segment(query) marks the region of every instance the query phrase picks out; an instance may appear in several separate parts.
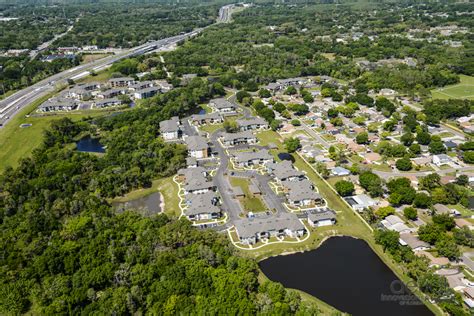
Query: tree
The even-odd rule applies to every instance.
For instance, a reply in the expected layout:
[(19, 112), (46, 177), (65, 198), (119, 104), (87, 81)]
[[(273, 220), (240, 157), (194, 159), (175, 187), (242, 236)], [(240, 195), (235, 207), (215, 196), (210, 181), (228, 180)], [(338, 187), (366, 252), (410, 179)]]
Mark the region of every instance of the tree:
[(474, 231), (470, 229), (466, 226), (463, 227), (459, 229), (454, 230), (453, 236), (457, 244), (465, 246), (472, 248), (474, 248)]
[(414, 138), (414, 137), (412, 133), (410, 132), (406, 132), (408, 133), (403, 134), (400, 139), (403, 144), (408, 147), (413, 144)]
[(269, 90), (262, 88), (261, 88), (258, 93), (260, 98), (270, 98), (271, 96), (271, 92)]
[(396, 166), (398, 170), (404, 171), (408, 171), (412, 169), (412, 163), (410, 159), (405, 157), (405, 158), (398, 159), (396, 162)]
[(418, 233), (420, 240), (427, 242), (433, 245), (437, 242), (444, 233), (443, 231), (438, 225), (434, 224), (425, 224), (427, 225), (420, 226), (418, 230)]
[(286, 110), (286, 106), (282, 103), (278, 102), (274, 105), (273, 104), (273, 109), (278, 112), (281, 113)]
[(431, 141), (431, 137), (429, 133), (424, 131), (420, 131), (422, 132), (417, 133), (416, 137), (416, 141), (421, 145), (429, 145), (429, 144)]
[(288, 86), (285, 91), (285, 94), (289, 95), (293, 95), (297, 94), (297, 90), (296, 88), (292, 86)]
[(409, 220), (416, 220), (418, 216), (417, 211), (415, 208), (411, 207), (406, 207), (403, 211), (405, 218), (407, 218)]
[(322, 162), (317, 162), (315, 167), (318, 173), (324, 178), (328, 178), (329, 176), (329, 171), (325, 164)]
[(297, 104), (290, 104), (286, 107), (291, 111), (292, 111), (297, 115), (303, 115), (309, 112), (309, 107), (305, 104), (299, 104), (295, 103)]
[(459, 175), (456, 179), (456, 184), (461, 186), (465, 186), (469, 184), (469, 177), (466, 175)]
[(385, 206), (387, 207), (381, 207), (378, 209), (377, 209), (376, 213), (379, 218), (383, 219), (386, 217), (395, 213), (395, 209), (394, 208), (390, 206)]
[(238, 91), (236, 94), (236, 98), (238, 102), (242, 103), (243, 99), (246, 98), (251, 98), (251, 94), (249, 92), (245, 91)]
[(239, 127), (236, 121), (226, 120), (225, 120), (223, 124), (223, 126), (226, 132), (231, 133), (236, 133), (239, 129)]
[(431, 206), (431, 200), (430, 196), (425, 193), (421, 192), (418, 193), (417, 192), (413, 201), (413, 205), (418, 208), (421, 208), (425, 209)]
[(328, 117), (330, 118), (334, 118), (338, 116), (339, 114), (339, 112), (334, 108), (330, 108), (327, 112)]
[(286, 148), (286, 149), (289, 153), (293, 153), (297, 151), (300, 147), (301, 146), (300, 141), (298, 138), (289, 138), (284, 141), (284, 144)]
[(359, 176), (359, 181), (362, 187), (373, 197), (382, 195), (383, 192), (382, 187), (382, 182), (380, 178), (375, 174), (370, 171), (364, 171), (366, 172), (362, 172)]
[(355, 190), (354, 185), (352, 182), (344, 180), (339, 180), (341, 181), (336, 182), (335, 186), (336, 190), (339, 194), (339, 195), (343, 196), (343, 197), (352, 195), (354, 191)]
[(409, 150), (412, 154), (417, 155), (419, 155), (421, 152), (421, 148), (420, 144), (416, 143), (414, 143), (410, 145)]
[(439, 154), (446, 153), (446, 148), (441, 140), (435, 140), (437, 141), (432, 140), (429, 145), (429, 149), (430, 153), (435, 154)]
[(453, 218), (447, 214), (436, 214), (432, 216), (433, 223), (440, 227), (443, 231), (448, 231), (452, 230), (455, 226), (455, 222)]
[(425, 190), (431, 191), (432, 190), (435, 188), (439, 187), (441, 185), (440, 182), (441, 178), (439, 174), (435, 173), (432, 173), (424, 177), (420, 178), (419, 185), (420, 185), (420, 189)]
[(303, 101), (306, 103), (310, 103), (314, 102), (314, 97), (309, 93), (307, 93), (303, 95)]
[(368, 133), (366, 132), (361, 132), (356, 136), (356, 140), (357, 144), (367, 144), (369, 142)]
[(293, 119), (291, 122), (292, 125), (295, 126), (301, 126), (301, 122), (297, 119)]
[(393, 253), (400, 247), (399, 243), (399, 239), (400, 237), (398, 232), (389, 230), (382, 230), (378, 229), (374, 231), (374, 236), (376, 243), (382, 245), (384, 251), (389, 251), (387, 252)]
[(438, 251), (438, 253), (442, 256), (446, 257), (451, 260), (457, 260), (460, 256), (460, 252), (459, 248), (456, 244), (455, 240), (452, 236), (444, 235), (436, 242), (435, 246)]
[(474, 151), (463, 152), (462, 158), (464, 162), (470, 164), (474, 164)]
[(272, 120), (270, 123), (270, 128), (274, 131), (278, 130), (280, 128), (281, 122), (280, 120)]

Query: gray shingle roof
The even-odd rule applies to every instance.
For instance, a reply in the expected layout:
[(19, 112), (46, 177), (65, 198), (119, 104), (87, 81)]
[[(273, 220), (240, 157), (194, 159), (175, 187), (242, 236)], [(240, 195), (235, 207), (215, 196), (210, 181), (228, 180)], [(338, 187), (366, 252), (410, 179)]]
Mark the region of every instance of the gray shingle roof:
[(259, 232), (278, 231), (288, 229), (292, 231), (302, 230), (305, 229), (304, 225), (300, 222), (295, 214), (288, 213), (284, 213), (278, 216), (272, 216), (268, 218), (248, 218), (242, 219), (235, 221), (235, 225), (238, 234), (240, 238), (248, 238), (256, 236)]
[(275, 177), (279, 180), (283, 181), (289, 178), (294, 177), (302, 177), (305, 175), (300, 171), (294, 169), (291, 162), (286, 160), (281, 162), (268, 165), (267, 165), (272, 171)]
[(254, 152), (252, 151), (248, 152), (237, 152), (235, 155), (235, 161), (238, 163), (243, 163), (256, 160), (273, 160), (273, 156), (265, 149), (264, 149)]
[(202, 194), (187, 194), (185, 197), (186, 204), (189, 205), (185, 211), (185, 215), (189, 216), (192, 215), (206, 214), (219, 213), (220, 211), (219, 207), (213, 204), (212, 201), (216, 196), (215, 192), (209, 192)]
[(267, 123), (263, 118), (257, 117), (252, 117), (254, 118), (244, 119), (238, 119), (237, 122), (239, 126), (243, 127), (255, 125), (267, 125)]
[(160, 130), (162, 133), (171, 132), (175, 132), (179, 130), (179, 119), (176, 117), (174, 117), (169, 120), (165, 120), (160, 122)]
[(226, 99), (224, 98), (219, 98), (215, 99), (212, 99), (210, 102), (211, 105), (217, 109), (231, 108), (235, 108), (235, 105)]
[(308, 180), (307, 179), (300, 181), (285, 181), (281, 184), (289, 190), (288, 195), (289, 200), (293, 201), (312, 200), (318, 200), (322, 199), (321, 195), (316, 192), (312, 190), (313, 184)]
[(241, 131), (243, 132), (231, 133), (223, 133), (223, 140), (226, 141), (233, 141), (239, 139), (256, 139), (256, 136), (250, 131)]
[(308, 219), (313, 222), (321, 221), (326, 220), (335, 220), (336, 218), (336, 216), (334, 212), (328, 209), (326, 209), (326, 210), (318, 212), (310, 213), (308, 215)]
[(189, 150), (194, 151), (203, 150), (208, 148), (207, 140), (204, 137), (200, 136), (190, 136), (185, 139), (185, 141), (187, 146)]

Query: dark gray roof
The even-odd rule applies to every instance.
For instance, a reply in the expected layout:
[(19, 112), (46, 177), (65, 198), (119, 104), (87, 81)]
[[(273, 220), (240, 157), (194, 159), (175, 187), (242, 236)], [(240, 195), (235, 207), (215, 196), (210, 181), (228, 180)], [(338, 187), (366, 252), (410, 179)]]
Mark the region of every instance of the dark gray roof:
[(223, 133), (223, 140), (226, 141), (233, 141), (237, 139), (256, 139), (256, 136), (250, 131), (241, 131), (243, 132), (231, 133)]
[(252, 151), (248, 152), (237, 152), (235, 155), (235, 159), (237, 163), (242, 162), (246, 162), (254, 160), (273, 160), (273, 156), (265, 149), (264, 149), (254, 152)]
[(212, 99), (210, 102), (211, 105), (217, 109), (231, 108), (235, 108), (235, 105), (226, 99), (224, 98), (219, 98), (215, 99)]
[(250, 218), (240, 219), (235, 221), (235, 225), (238, 234), (240, 238), (247, 238), (254, 237), (261, 232), (276, 231), (288, 229), (292, 231), (302, 230), (305, 229), (304, 225), (301, 223), (296, 215), (291, 213), (283, 213), (277, 216), (273, 216), (266, 218)]
[(204, 137), (200, 136), (190, 136), (185, 139), (185, 141), (187, 146), (189, 150), (194, 151), (207, 149), (208, 147), (207, 141)]
[(160, 124), (160, 130), (162, 133), (171, 132), (175, 132), (179, 130), (179, 118), (177, 117), (173, 117), (169, 120), (161, 121)]
[(336, 214), (332, 211), (328, 209), (318, 212), (310, 213), (308, 213), (308, 219), (314, 222), (326, 220), (332, 220), (336, 219)]
[(290, 161), (286, 160), (281, 162), (267, 165), (267, 166), (274, 171), (272, 171), (275, 177), (280, 180), (285, 180), (292, 177), (300, 177), (304, 176), (304, 173), (293, 168), (292, 164)]
[(209, 192), (202, 194), (189, 194), (185, 195), (185, 201), (188, 206), (184, 214), (188, 216), (193, 215), (206, 214), (219, 213), (220, 211), (219, 207), (213, 204), (212, 201), (216, 196), (215, 192)]
[(198, 179), (192, 178), (187, 181), (187, 182), (184, 187), (187, 192), (192, 191), (208, 189), (212, 189), (216, 186), (213, 183), (204, 178)]
[(191, 120), (193, 121), (197, 121), (209, 119), (215, 119), (213, 120), (223, 119), (221, 114), (220, 114), (216, 112), (211, 112), (213, 113), (199, 114), (195, 114), (191, 116)]
[(113, 103), (119, 103), (123, 102), (121, 101), (117, 98), (105, 98), (107, 99), (97, 100), (95, 101), (95, 105), (97, 106), (110, 104)]
[(261, 192), (261, 191), (258, 187), (258, 186), (252, 183), (252, 184), (249, 185), (249, 191), (253, 194), (260, 194)]
[(244, 126), (261, 125), (267, 125), (267, 123), (263, 118), (257, 117), (252, 117), (254, 118), (244, 119), (238, 119), (237, 122), (239, 126)]
[(113, 78), (109, 79), (109, 82), (122, 82), (129, 81), (133, 81), (135, 80), (131, 77), (120, 77), (118, 78)]
[(308, 180), (307, 179), (300, 181), (283, 181), (281, 184), (289, 190), (288, 195), (289, 200), (293, 201), (310, 200), (317, 200), (322, 199), (321, 195), (316, 192), (312, 190), (313, 184)]

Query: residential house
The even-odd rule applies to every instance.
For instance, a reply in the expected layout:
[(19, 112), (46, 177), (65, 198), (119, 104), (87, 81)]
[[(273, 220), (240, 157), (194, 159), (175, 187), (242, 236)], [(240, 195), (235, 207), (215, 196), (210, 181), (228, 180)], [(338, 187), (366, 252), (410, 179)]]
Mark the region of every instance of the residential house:
[(297, 182), (293, 181), (285, 181), (281, 182), (282, 185), (287, 193), (287, 197), (288, 201), (291, 206), (300, 207), (313, 207), (317, 205), (321, 205), (324, 201), (321, 195), (313, 190), (313, 184), (309, 180), (305, 179)]
[(436, 214), (444, 214), (453, 215), (454, 213), (455, 212), (446, 206), (442, 204), (437, 203), (432, 206), (433, 209)]
[(68, 99), (53, 98), (49, 99), (39, 106), (38, 111), (41, 112), (64, 111), (70, 111), (75, 110), (78, 106), (78, 102), (74, 100)]
[(113, 87), (123, 87), (132, 86), (134, 83), (135, 85), (135, 80), (133, 78), (129, 77), (122, 77), (118, 78), (112, 78), (108, 81), (110, 86)]
[(153, 86), (145, 88), (135, 91), (133, 95), (135, 99), (146, 99), (154, 96), (160, 92), (160, 90), (158, 87), (154, 87)]
[(385, 218), (385, 219), (381, 221), (381, 223), (386, 229), (399, 232), (400, 233), (410, 233), (411, 231), (409, 227), (405, 225), (405, 224), (401, 218), (395, 215), (390, 215)]
[(217, 218), (221, 217), (221, 211), (218, 205), (219, 200), (214, 192), (210, 191), (202, 194), (187, 194), (184, 199), (187, 206), (184, 213), (188, 219), (192, 221), (207, 220), (217, 219)]
[(302, 180), (306, 178), (304, 173), (300, 171), (295, 169), (290, 161), (286, 160), (281, 162), (275, 163), (269, 163), (266, 165), (268, 173), (275, 177), (279, 182), (286, 181), (298, 181)]
[(122, 101), (117, 98), (110, 98), (106, 99), (103, 99), (94, 101), (93, 103), (95, 107), (100, 108), (105, 108), (107, 107), (121, 105), (122, 103)]
[(124, 89), (109, 89), (98, 93), (97, 96), (97, 98), (105, 99), (109, 99), (126, 93), (126, 90)]
[(160, 132), (162, 136), (165, 141), (171, 141), (178, 140), (180, 137), (181, 133), (180, 122), (178, 117), (173, 117), (169, 120), (161, 121), (160, 124)]
[(331, 174), (334, 176), (346, 176), (350, 175), (350, 171), (348, 169), (338, 166), (331, 170)]
[(287, 236), (295, 238), (304, 236), (306, 232), (306, 229), (302, 223), (295, 214), (289, 213), (284, 213), (279, 215), (275, 215), (267, 218), (250, 218), (240, 219), (235, 221), (235, 226), (238, 237), (241, 243), (249, 245), (254, 244), (263, 239), (267, 239), (271, 237), (282, 237)]
[(241, 131), (252, 130), (254, 130), (268, 128), (268, 124), (267, 123), (263, 118), (257, 117), (251, 117), (253, 118), (245, 119), (239, 119), (238, 118), (237, 123)]
[(208, 104), (218, 112), (223, 113), (231, 113), (235, 112), (236, 108), (234, 104), (224, 98), (219, 98), (215, 99), (212, 99)]
[(136, 83), (131, 85), (129, 88), (130, 91), (138, 91), (146, 88), (153, 87), (154, 85), (152, 81), (140, 81)]
[(207, 175), (207, 170), (202, 167), (197, 167), (180, 169), (177, 174), (180, 181), (187, 182), (194, 178), (197, 179), (206, 179)]
[(232, 133), (224, 133), (222, 137), (222, 143), (226, 146), (232, 146), (244, 144), (254, 144), (258, 141), (257, 140), (256, 136), (250, 131), (242, 131), (244, 132)]
[(188, 152), (190, 156), (199, 159), (207, 158), (209, 155), (209, 146), (206, 139), (204, 137), (200, 136), (190, 136), (185, 139), (185, 142), (188, 148)]
[(429, 244), (423, 241), (422, 241), (417, 237), (410, 233), (402, 233), (401, 235), (400, 233), (399, 243), (403, 246), (407, 246), (413, 250), (414, 251), (416, 251), (427, 250), (431, 248)]
[(192, 124), (200, 126), (200, 125), (209, 124), (215, 124), (222, 123), (224, 120), (221, 114), (216, 112), (211, 113), (201, 114), (196, 114), (191, 116), (191, 120)]
[(247, 167), (259, 165), (263, 165), (274, 161), (273, 157), (266, 148), (258, 151), (251, 151), (237, 152), (234, 157), (235, 164), (240, 167)]
[(353, 209), (360, 212), (367, 208), (372, 207), (377, 205), (377, 202), (365, 194), (358, 194), (360, 195), (349, 196), (351, 197), (346, 197), (345, 199)]
[(443, 165), (445, 165), (451, 163), (452, 161), (451, 157), (445, 154), (441, 154), (437, 155), (433, 155), (432, 158), (432, 163), (439, 167)]
[(307, 220), (308, 218), (308, 223), (313, 227), (320, 227), (334, 225), (336, 222), (336, 216), (335, 212), (327, 208), (323, 210), (316, 212), (309, 212), (308, 215)]

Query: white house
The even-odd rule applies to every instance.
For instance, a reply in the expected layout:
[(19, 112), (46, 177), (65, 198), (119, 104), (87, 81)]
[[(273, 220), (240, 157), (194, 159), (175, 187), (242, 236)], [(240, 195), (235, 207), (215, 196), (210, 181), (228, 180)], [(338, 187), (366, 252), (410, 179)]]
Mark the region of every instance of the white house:
[(329, 209), (326, 209), (322, 211), (308, 213), (308, 223), (313, 227), (318, 227), (334, 225), (336, 222), (336, 217), (335, 212)]
[(445, 165), (451, 163), (452, 161), (451, 157), (445, 154), (441, 154), (437, 155), (433, 155), (432, 160), (433, 164), (434, 164), (439, 167), (443, 165)]
[(181, 130), (180, 129), (180, 122), (178, 117), (173, 117), (169, 120), (167, 120), (160, 122), (160, 131), (161, 135), (165, 141), (173, 141), (179, 139)]

